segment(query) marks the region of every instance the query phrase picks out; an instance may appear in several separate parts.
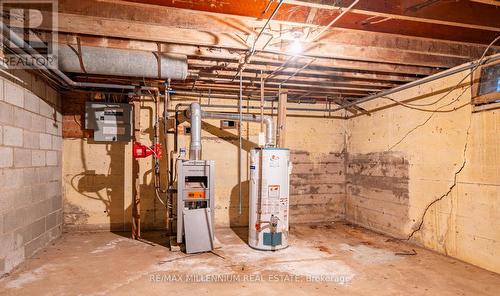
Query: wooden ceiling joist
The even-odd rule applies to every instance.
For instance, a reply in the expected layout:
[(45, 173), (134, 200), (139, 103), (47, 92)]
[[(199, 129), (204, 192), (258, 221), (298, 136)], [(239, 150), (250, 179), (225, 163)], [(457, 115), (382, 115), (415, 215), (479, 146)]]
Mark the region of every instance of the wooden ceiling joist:
[[(237, 34), (241, 36), (249, 36), (256, 34), (256, 30), (262, 26), (264, 20), (259, 17), (245, 17), (220, 13), (208, 13), (204, 11), (189, 10), (172, 7), (145, 5), (121, 1), (99, 1), (95, 0), (75, 2), (76, 1), (61, 0), (58, 5), (62, 14), (79, 15), (107, 19), (124, 20), (139, 23), (195, 30), (214, 33)], [(355, 30), (337, 27), (332, 29), (321, 37), (321, 42), (363, 46), (368, 47), (380, 47), (417, 53), (422, 52), (432, 54), (468, 58), (478, 58), (486, 46), (477, 44), (469, 44), (465, 41), (457, 42), (419, 38), (415, 39), (415, 36), (401, 36), (396, 31), (392, 34), (378, 33), (367, 30)], [(308, 16), (304, 22), (290, 22), (288, 26), (313, 29), (319, 24), (313, 24), (311, 28), (310, 15), (308, 11)], [(276, 21), (270, 21), (270, 28), (276, 28), (283, 27), (282, 22)], [(368, 2), (378, 2), (376, 1), (364, 1)]]
[[(482, 1), (437, 1), (425, 2), (414, 0), (361, 1), (315, 41), (309, 39), (341, 13), (337, 2), (345, 9), (353, 0), (339, 2), (319, 0), (286, 0), (284, 4), (263, 31), (263, 36), (255, 43), (256, 53), (245, 65), (242, 75), (244, 92), (258, 95), (260, 91), (260, 74), (266, 78), (265, 94), (275, 94), (281, 86), (289, 91), (291, 98), (306, 98), (325, 101), (327, 96), (335, 96), (334, 102), (338, 104), (403, 84), (476, 59), (482, 55), (487, 44), (500, 33), (500, 20), (496, 5)], [(114, 0), (95, 0), (81, 1), (59, 0), (58, 20), (59, 43), (66, 44), (92, 46), (181, 54), (188, 57), (189, 76), (185, 82), (173, 81), (172, 86), (179, 89), (220, 93), (234, 93), (239, 91), (239, 81), (235, 78), (245, 57), (271, 13), (261, 13), (270, 0), (241, 1), (237, 0), (224, 0), (213, 6), (207, 1), (145, 0), (130, 1)], [(72, 73), (76, 79), (103, 81), (106, 77)], [(303, 48), (300, 54), (292, 54), (289, 44), (298, 39)], [(141, 83), (135, 78), (107, 77), (112, 81), (123, 83)], [(39, 33), (42, 38), (51, 27), (42, 25)], [(493, 46), (488, 54), (500, 52), (500, 46)], [(159, 82), (151, 78), (150, 82)]]
[[(436, 73), (438, 70), (431, 67), (423, 67), (408, 65), (400, 65), (377, 62), (371, 62), (336, 59), (321, 58), (316, 60), (310, 68), (321, 67), (340, 69), (346, 69), (395, 74), (399, 73), (411, 75), (430, 75)], [(162, 52), (180, 54), (185, 54), (193, 58), (197, 57), (212, 61), (221, 62), (237, 62), (240, 60), (242, 51), (233, 50), (222, 48), (215, 48), (204, 46), (189, 45), (185, 44), (162, 43), (161, 48)], [(157, 51), (157, 43), (153, 42), (131, 40), (117, 37), (100, 37), (84, 35), (79, 37), (82, 45), (107, 47), (129, 49), (145, 50), (155, 52)], [(268, 65), (278, 65), (282, 64), (283, 60), (279, 60), (280, 56), (276, 54), (264, 53), (258, 53), (252, 61), (257, 64), (260, 63)], [(59, 42), (76, 45), (76, 36), (66, 33), (61, 33), (59, 37)]]
[[(178, 44), (198, 45), (238, 50), (248, 50), (248, 44), (234, 34), (205, 32), (189, 29), (153, 25), (113, 19), (75, 15), (59, 14), (58, 31), (68, 33), (104, 36)], [(305, 44), (305, 50), (307, 56), (339, 59), (358, 60), (368, 62), (382, 62), (394, 64), (443, 68), (447, 68), (470, 61), (466, 58), (429, 55), (425, 53), (408, 53), (395, 49), (368, 47), (362, 47), (353, 45), (325, 43), (317, 43), (315, 44)], [(266, 41), (262, 37), (256, 48), (262, 47)], [(279, 48), (269, 47), (265, 50), (280, 52)], [(87, 23), (98, 23), (101, 25), (94, 27), (90, 27)]]
[[(419, 5), (421, 1), (412, 0), (408, 1), (390, 0), (386, 1), (360, 1), (340, 22), (336, 23), (336, 27), (369, 31), (402, 34), (410, 36), (486, 44), (495, 38), (500, 29), (498, 18), (498, 11), (491, 10), (492, 6), (466, 0), (450, 1), (440, 1), (436, 4), (428, 6)], [(208, 1), (147, 0), (129, 0), (125, 2), (137, 3), (141, 7), (146, 7), (146, 3), (158, 7), (174, 7), (213, 13), (220, 13), (257, 18), (266, 18), (267, 14), (262, 16), (262, 10), (267, 5), (268, 0), (243, 1), (237, 0), (228, 0), (212, 6)], [(339, 6), (333, 5), (334, 1), (314, 0), (287, 0), (273, 20), (285, 23), (301, 23), (305, 25), (325, 26), (340, 13)], [(373, 25), (364, 21), (374, 16), (387, 19), (387, 21)], [(306, 23), (311, 8), (319, 8), (311, 25)], [(348, 7), (352, 1), (341, 1), (342, 8)]]
[[(377, 1), (362, 1), (352, 10), (352, 13), (395, 19), (408, 20), (418, 22), (443, 25), (494, 31), (500, 31), (498, 27), (498, 19), (496, 19), (495, 12), (478, 3), (473, 3), (463, 0), (450, 2), (444, 1), (427, 6), (421, 5), (423, 1), (407, 1), (387, 0), (383, 2)], [(321, 0), (285, 0), (285, 3), (329, 10), (337, 10), (341, 7), (348, 7), (352, 1), (343, 2), (341, 6), (326, 4)], [(470, 14), (471, 10), (483, 16), (480, 20), (473, 14)]]

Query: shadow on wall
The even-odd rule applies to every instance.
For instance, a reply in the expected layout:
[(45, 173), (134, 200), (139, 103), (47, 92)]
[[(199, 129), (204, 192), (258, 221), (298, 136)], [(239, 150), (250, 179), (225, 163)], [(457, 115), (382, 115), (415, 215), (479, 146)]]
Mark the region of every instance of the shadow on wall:
[(229, 219), (230, 227), (238, 236), (241, 240), (247, 243), (248, 239), (249, 208), (249, 182), (248, 180), (241, 183), (242, 194), (241, 207), (241, 214), (240, 211), (240, 200), (239, 196), (240, 184), (234, 186), (231, 191), (229, 207)]
[[(129, 152), (126, 143), (115, 142), (110, 143), (95, 142), (87, 138), (93, 137), (88, 130), (84, 130), (82, 122), (84, 112), (85, 102), (88, 97), (74, 97), (73, 104), (66, 106), (66, 129), (73, 128), (74, 134), (66, 137), (77, 138), (83, 138), (80, 149), (80, 155), (74, 155), (81, 164), (80, 170), (68, 180), (80, 198), (71, 203), (71, 198), (65, 200), (65, 223), (68, 228), (79, 230), (110, 230), (119, 234), (129, 236), (125, 231), (130, 231), (131, 225), (132, 207), (126, 203), (125, 199), (127, 183), (130, 177), (129, 166), (125, 166)], [(153, 165), (149, 165), (150, 161), (141, 161), (141, 171), (140, 175), (141, 185), (141, 223), (144, 230), (165, 229), (165, 210), (155, 196), (154, 188), (152, 183)], [(242, 184), (243, 196), (242, 214), (239, 213), (239, 184), (235, 184), (231, 192), (229, 203), (229, 225), (235, 229), (245, 229), (248, 224), (248, 180)], [(237, 147), (239, 143), (238, 135), (233, 132), (222, 129), (207, 122), (202, 122), (202, 129), (223, 142), (228, 142)], [(143, 120), (143, 135), (151, 141), (153, 136), (152, 120)], [(245, 130), (241, 148), (247, 152), (258, 145), (248, 140), (247, 130)], [(160, 170), (165, 173), (168, 171), (166, 157), (160, 163)], [(148, 106), (141, 106), (148, 115), (143, 117), (151, 118), (153, 114), (152, 109)], [(164, 178), (162, 178), (162, 190), (166, 185)], [(246, 241), (246, 233), (239, 236)], [(247, 155), (242, 153), (244, 163)], [(98, 205), (94, 201), (99, 201), (103, 205)], [(237, 173), (236, 166), (233, 174)], [(69, 123), (76, 123), (70, 127)], [(160, 139), (163, 143), (163, 134)], [(90, 146), (98, 146), (91, 149)], [(109, 169), (103, 167), (109, 165)], [(100, 213), (95, 211), (105, 211)]]
[[(69, 93), (63, 107), (63, 117), (65, 138), (72, 138), (81, 139), (80, 155), (72, 155), (81, 166), (79, 172), (71, 176), (67, 181), (74, 191), (74, 198), (66, 198), (64, 202), (64, 221), (67, 228), (77, 230), (109, 230), (117, 233), (131, 230), (132, 205), (126, 204), (125, 195), (133, 195), (126, 191), (127, 183), (131, 176), (130, 166), (124, 166), (128, 161), (132, 161), (129, 149), (126, 142), (117, 142), (109, 143), (92, 141), (92, 130), (86, 130), (83, 123), (85, 116), (85, 102), (89, 100), (88, 95)], [(159, 227), (165, 227), (164, 218), (165, 209), (155, 197), (152, 177), (154, 166), (150, 160), (141, 161), (142, 170), (140, 173), (142, 200), (141, 216), (144, 230), (155, 229)], [(153, 107), (142, 105), (141, 110), (148, 119), (143, 121), (143, 135), (152, 142), (154, 132), (153, 127)], [(166, 160), (162, 159), (160, 165), (162, 172), (166, 172)], [(128, 232), (119, 235), (130, 236)], [(165, 186), (164, 180), (161, 186)], [(99, 201), (102, 205), (94, 202)]]
[[(202, 121), (202, 129), (217, 137), (230, 143), (238, 147), (239, 147), (239, 140), (238, 135), (236, 135), (230, 132), (224, 130), (219, 127), (215, 126), (204, 121)], [(258, 147), (257, 143), (248, 140), (243, 137), (242, 140), (242, 150), (249, 153), (252, 148), (257, 147)]]
[(130, 208), (125, 209), (124, 203), (125, 173), (124, 158), (126, 144), (118, 142), (110, 144), (106, 143), (101, 143), (88, 140), (87, 143), (91, 145), (105, 145), (106, 149), (106, 154), (110, 159), (110, 165), (106, 174), (97, 174), (96, 171), (88, 168), (87, 161), (83, 146), (86, 145), (84, 141), (81, 142), (81, 153), (80, 157), (84, 167), (84, 171), (72, 177), (71, 182), (71, 186), (79, 193), (86, 198), (102, 202), (104, 206), (104, 212), (109, 218), (109, 225), (88, 225), (89, 213), (78, 206), (65, 201), (65, 211), (66, 215), (65, 224), (69, 227), (78, 229), (91, 227), (104, 229), (108, 228), (112, 231), (126, 231), (127, 227), (124, 219), (128, 213), (132, 213)]
[[(248, 239), (249, 208), (249, 181), (245, 180), (240, 184), (236, 184), (231, 191), (228, 211), (230, 228), (237, 234), (240, 239), (246, 243)], [(238, 136), (206, 122), (202, 122), (202, 128), (209, 133), (234, 145), (239, 147), (239, 140)], [(246, 152), (242, 156), (244, 159), (248, 154), (252, 148), (259, 146), (255, 143), (248, 140), (248, 134), (246, 139), (242, 137), (242, 150)], [(241, 207), (241, 214), (240, 211), (240, 196), (239, 198), (240, 185), (242, 190)], [(235, 171), (237, 174), (237, 169)]]

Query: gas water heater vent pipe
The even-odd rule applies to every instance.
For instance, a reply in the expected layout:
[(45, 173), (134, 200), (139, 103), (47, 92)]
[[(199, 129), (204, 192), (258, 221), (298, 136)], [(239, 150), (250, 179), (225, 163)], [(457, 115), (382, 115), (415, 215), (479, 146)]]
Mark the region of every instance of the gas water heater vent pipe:
[[(201, 119), (204, 118), (216, 119), (235, 120), (239, 120), (240, 118), (240, 114), (236, 114), (219, 112), (212, 112), (202, 111), (200, 104), (195, 102), (196, 103), (191, 103), (189, 108), (185, 110), (185, 116), (191, 119), (191, 133), (190, 156), (190, 160), (197, 160), (201, 159)], [(271, 116), (264, 116), (263, 119), (260, 115), (248, 114), (243, 114), (241, 118), (242, 121), (255, 122), (261, 122), (261, 118), (266, 126), (266, 147), (274, 146), (273, 127), (273, 121)]]
[[(233, 120), (239, 120), (240, 116), (239, 114), (235, 114), (218, 112), (210, 112), (202, 111), (202, 118), (220, 119)], [(262, 119), (266, 127), (266, 139), (265, 146), (274, 146), (273, 133), (273, 119), (269, 116), (264, 116)], [(256, 122), (260, 123), (261, 119), (261, 115), (247, 114), (242, 114), (241, 121)]]

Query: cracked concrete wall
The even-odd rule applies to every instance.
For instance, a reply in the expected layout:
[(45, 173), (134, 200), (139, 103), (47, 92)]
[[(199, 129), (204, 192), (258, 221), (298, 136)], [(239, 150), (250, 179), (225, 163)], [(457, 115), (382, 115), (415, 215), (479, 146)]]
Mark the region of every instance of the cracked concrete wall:
[(62, 209), (61, 158), (62, 143), (61, 129), (60, 97), (55, 89), (49, 86), (45, 80), (26, 71), (18, 70), (10, 70), (24, 83), (0, 77), (0, 236), (0, 275), (9, 272), (19, 264), (34, 254), (54, 239), (60, 236), (62, 229)]
[[(132, 163), (131, 144), (114, 143), (110, 144), (96, 143), (88, 138), (90, 134), (82, 129), (81, 122), (86, 98), (79, 94), (72, 93), (63, 96), (63, 132), (65, 136), (63, 157), (64, 205), (65, 230), (129, 230), (131, 218), (131, 167)], [(326, 222), (343, 219), (345, 198), (344, 147), (345, 121), (341, 119), (301, 117), (305, 112), (290, 112), (287, 122), (286, 146), (290, 149), (294, 167), (291, 179), (290, 206), (291, 223)], [(203, 120), (202, 131), (203, 159), (214, 159), (216, 164), (216, 204), (215, 217), (217, 226), (248, 226), (248, 207), (249, 149), (258, 145), (259, 123), (243, 123), (242, 128), (244, 153), (242, 153), (243, 203), (241, 216), (239, 212), (238, 148), (239, 143), (237, 130), (220, 129), (220, 120)], [(153, 167), (151, 158), (140, 160), (142, 200), (141, 204), (143, 229), (165, 229), (165, 209), (154, 196), (151, 171)], [(149, 101), (143, 103), (141, 110), (141, 142), (147, 145), (151, 145), (153, 129), (152, 121), (153, 103)], [(189, 135), (180, 135), (179, 140), (179, 147), (189, 147)], [(193, 101), (176, 97), (169, 109), (174, 110), (176, 103), (189, 103)], [(210, 104), (234, 104), (234, 101), (210, 99)], [(213, 111), (235, 112), (236, 109), (211, 109)], [(166, 173), (165, 157), (161, 163), (161, 172)], [(173, 136), (169, 135), (169, 152), (173, 147)], [(259, 102), (252, 101), (249, 105), (257, 106)], [(321, 112), (312, 114), (321, 116), (328, 115)], [(314, 109), (319, 106), (308, 105)], [(301, 103), (300, 107), (309, 106)], [(201, 103), (209, 103), (206, 99)]]
[[(359, 158), (364, 158), (365, 164), (384, 155), (399, 158), (402, 164), (407, 162), (407, 168), (393, 166), (384, 174), (376, 168), (362, 172), (374, 178), (386, 176), (388, 182), (396, 174), (400, 189), (407, 190), (406, 197), (401, 200), (398, 195), (371, 183), (348, 176), (346, 220), (403, 239), (407, 239), (439, 252), (496, 272), (500, 271), (500, 110), (494, 110), (472, 113), (470, 83), (468, 77), (460, 87), (438, 102), (432, 105), (469, 73), (465, 71), (460, 73), (390, 95), (392, 99), (405, 101), (419, 98), (412, 104), (421, 104), (420, 108), (434, 110), (440, 107), (440, 114), (413, 110), (402, 106), (384, 107), (394, 102), (382, 98), (360, 105), (369, 110), (375, 110), (371, 115), (352, 118), (348, 122), (348, 147), (349, 155), (348, 166), (355, 166), (348, 170), (348, 175), (358, 173)], [(387, 158), (378, 162), (379, 168), (390, 162)], [(395, 222), (402, 224), (393, 228)]]

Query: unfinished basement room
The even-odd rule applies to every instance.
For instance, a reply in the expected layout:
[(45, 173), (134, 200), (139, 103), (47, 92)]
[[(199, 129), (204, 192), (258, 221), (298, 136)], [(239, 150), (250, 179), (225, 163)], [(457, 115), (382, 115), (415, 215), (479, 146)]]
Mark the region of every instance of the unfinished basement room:
[(500, 295), (500, 0), (4, 0), (0, 0), (1, 21), (0, 74), (0, 295), (441, 295)]

